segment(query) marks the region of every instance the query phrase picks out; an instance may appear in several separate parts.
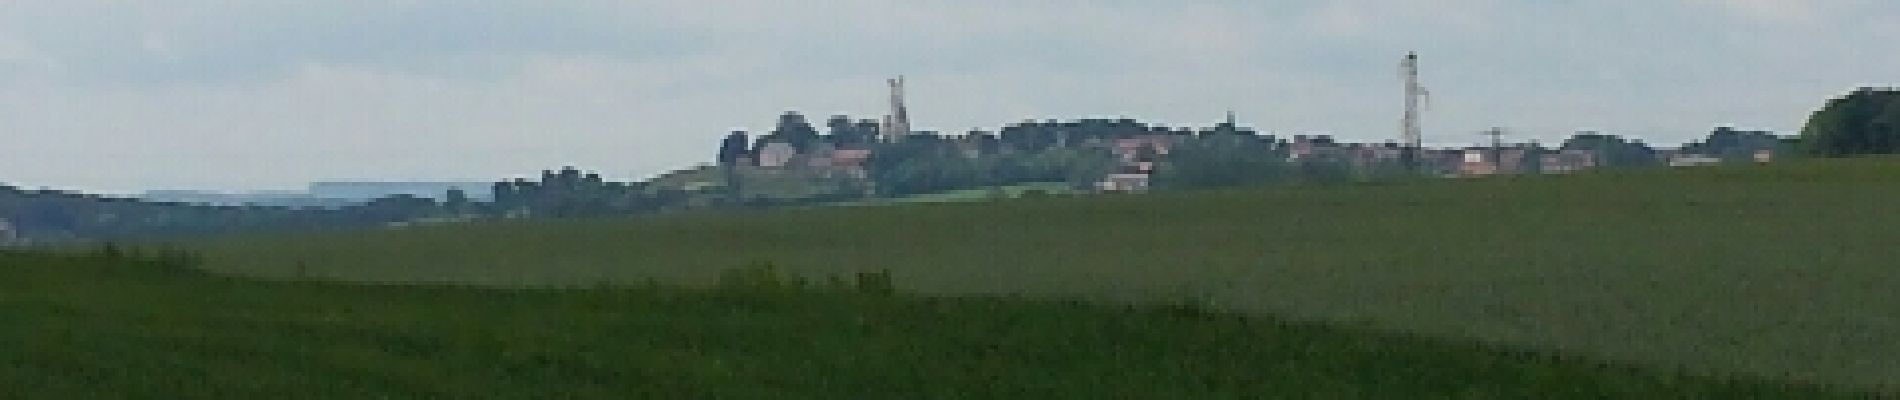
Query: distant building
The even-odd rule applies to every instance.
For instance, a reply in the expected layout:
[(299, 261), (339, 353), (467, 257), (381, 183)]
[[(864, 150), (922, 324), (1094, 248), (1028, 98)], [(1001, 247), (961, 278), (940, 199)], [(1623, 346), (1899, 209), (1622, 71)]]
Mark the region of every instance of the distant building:
[(1096, 183), (1097, 189), (1108, 192), (1133, 192), (1146, 191), (1149, 187), (1151, 177), (1153, 173), (1154, 161), (1138, 160), (1137, 161), (1127, 162), (1118, 167), (1116, 171), (1106, 176), (1103, 180)]
[(1553, 173), (1560, 174), (1596, 168), (1596, 156), (1594, 151), (1573, 149), (1571, 150), (1564, 150), (1551, 154), (1545, 154), (1540, 157), (1540, 169), (1545, 173)]
[(1139, 136), (1114, 139), (1110, 151), (1124, 163), (1138, 162), (1137, 158), (1143, 148), (1151, 149), (1157, 155), (1163, 156), (1168, 155), (1175, 139), (1164, 135), (1143, 135)]
[(1288, 154), (1288, 161), (1301, 161), (1326, 158), (1338, 155), (1343, 152), (1341, 146), (1329, 136), (1323, 135), (1312, 136), (1302, 135), (1295, 135), (1293, 140), (1287, 144)]
[(1490, 149), (1472, 148), (1464, 151), (1460, 162), (1457, 168), (1457, 175), (1462, 176), (1484, 176), (1499, 174), (1499, 163), (1493, 158), (1493, 153)]
[(1109, 175), (1102, 181), (1097, 184), (1099, 190), (1113, 192), (1136, 192), (1148, 190), (1150, 179), (1150, 174), (1144, 173), (1116, 173)]
[(1457, 151), (1458, 159), (1452, 170), (1454, 176), (1476, 176), (1531, 173), (1541, 166), (1541, 161), (1537, 154), (1543, 151), (1532, 144), (1516, 144), (1500, 148), (1482, 147), (1472, 147)]
[(833, 151), (830, 158), (830, 165), (835, 166), (861, 166), (871, 157), (871, 151), (867, 149), (862, 149), (846, 148)]
[(1757, 150), (1752, 154), (1753, 161), (1757, 163), (1765, 163), (1772, 162), (1775, 158), (1776, 151), (1769, 149), (1763, 149)]
[(1672, 167), (1681, 167), (1696, 166), (1720, 164), (1723, 159), (1710, 155), (1687, 153), (1679, 153), (1669, 157), (1666, 164)]
[(758, 166), (769, 168), (778, 168), (787, 166), (797, 154), (796, 149), (789, 143), (773, 141), (763, 144), (758, 151)]
[(1398, 144), (1389, 142), (1378, 144), (1348, 144), (1345, 149), (1349, 161), (1354, 168), (1363, 169), (1370, 168), (1375, 165), (1402, 162), (1403, 150)]

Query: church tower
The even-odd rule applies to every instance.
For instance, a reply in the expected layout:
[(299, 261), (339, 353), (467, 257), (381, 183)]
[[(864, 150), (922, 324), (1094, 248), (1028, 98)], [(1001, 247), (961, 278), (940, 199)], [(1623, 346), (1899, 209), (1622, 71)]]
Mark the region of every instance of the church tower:
[(901, 140), (912, 132), (907, 107), (904, 100), (904, 79), (901, 75), (896, 78), (887, 80), (890, 90), (890, 112), (885, 117), (879, 133), (879, 138), (885, 142), (893, 142)]

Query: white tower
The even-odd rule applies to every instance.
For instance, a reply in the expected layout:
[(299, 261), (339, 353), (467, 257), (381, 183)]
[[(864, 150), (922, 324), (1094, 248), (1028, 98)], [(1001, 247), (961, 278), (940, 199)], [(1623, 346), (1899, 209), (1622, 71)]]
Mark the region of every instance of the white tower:
[(890, 88), (890, 113), (886, 115), (880, 130), (880, 138), (886, 142), (894, 142), (900, 140), (911, 133), (911, 127), (907, 109), (904, 100), (904, 79), (901, 75), (897, 78), (886, 80)]
[(1400, 139), (1403, 147), (1405, 163), (1410, 167), (1416, 167), (1420, 151), (1422, 147), (1422, 130), (1421, 125), (1422, 109), (1429, 101), (1429, 92), (1419, 83), (1418, 58), (1415, 52), (1408, 52), (1400, 66), (1400, 72), (1405, 84), (1404, 114), (1402, 118)]

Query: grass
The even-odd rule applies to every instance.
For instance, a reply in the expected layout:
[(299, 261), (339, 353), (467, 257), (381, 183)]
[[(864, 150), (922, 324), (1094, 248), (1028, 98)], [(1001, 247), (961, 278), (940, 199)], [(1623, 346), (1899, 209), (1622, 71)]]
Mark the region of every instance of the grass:
[(1394, 399), (1847, 398), (1862, 395), (1815, 386), (1707, 378), (1450, 341), (1215, 313), (1184, 307), (1114, 307), (1073, 302), (879, 295), (786, 286), (771, 275), (710, 291), (649, 287), (572, 289), (487, 289), (416, 285), (360, 285), (232, 279), (123, 259), (0, 252), (0, 366), (0, 385), (9, 397), (38, 398), (828, 398), (1390, 398)]
[(1013, 294), (1113, 301), (1196, 301), (1229, 310), (1562, 352), (1657, 367), (1896, 390), (1900, 384), (1900, 274), (1900, 218), (1892, 199), (1900, 198), (1900, 159), (1858, 159), (1674, 170), (1365, 185), (1260, 188), (1142, 195), (723, 214), (693, 214), (608, 220), (512, 222), (377, 232), (241, 237), (196, 244), (216, 272), (284, 278), (300, 263), (315, 277), (364, 282), (450, 282), (506, 286), (587, 284), (648, 279), (691, 284), (712, 282), (720, 270), (763, 260), (806, 275), (890, 269), (901, 290), (936, 295)]
[(996, 191), (1000, 191), (1003, 198), (1020, 198), (1031, 192), (1038, 192), (1044, 195), (1063, 195), (1081, 193), (1065, 182), (1039, 182), (1015, 185), (1001, 186), (994, 189), (988, 188), (964, 189), (892, 198), (878, 198), (832, 204), (842, 206), (883, 205), (904, 204), (972, 202), (999, 200)]

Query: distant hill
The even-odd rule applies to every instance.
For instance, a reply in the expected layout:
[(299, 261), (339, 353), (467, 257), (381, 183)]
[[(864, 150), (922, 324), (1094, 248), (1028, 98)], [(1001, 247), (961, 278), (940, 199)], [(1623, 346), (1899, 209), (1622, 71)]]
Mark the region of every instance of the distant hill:
[(425, 182), (367, 181), (355, 182), (311, 182), (305, 191), (267, 191), (227, 192), (196, 190), (153, 190), (144, 192), (138, 198), (148, 201), (181, 203), (218, 206), (254, 206), (304, 208), (337, 208), (366, 203), (376, 199), (399, 196), (445, 200), (448, 190), (461, 189), (472, 201), (487, 201), (492, 199), (492, 182)]
[(302, 191), (228, 193), (211, 191), (177, 190), (154, 190), (145, 192), (137, 197), (145, 201), (178, 203), (217, 206), (245, 206), (249, 205), (275, 207), (306, 208), (338, 208), (368, 201), (359, 199), (318, 197)]
[(391, 181), (336, 181), (334, 182), (314, 182), (309, 185), (308, 193), (313, 197), (343, 199), (358, 201), (365, 201), (398, 195), (402, 195), (443, 200), (450, 189), (462, 189), (471, 200), (484, 201), (491, 199), (493, 182), (413, 182)]

